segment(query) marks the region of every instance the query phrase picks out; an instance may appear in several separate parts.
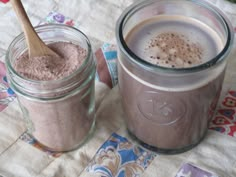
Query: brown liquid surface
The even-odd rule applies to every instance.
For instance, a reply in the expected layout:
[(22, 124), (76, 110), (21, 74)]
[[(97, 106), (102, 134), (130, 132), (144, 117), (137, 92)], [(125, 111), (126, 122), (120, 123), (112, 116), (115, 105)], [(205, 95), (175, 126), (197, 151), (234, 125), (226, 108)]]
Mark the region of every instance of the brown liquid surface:
[(208, 61), (212, 58), (216, 56), (222, 48), (219, 36), (211, 29), (202, 23), (198, 21), (184, 17), (176, 16), (177, 17), (163, 16), (164, 17), (155, 18), (147, 20), (141, 23), (136, 26), (130, 31), (126, 37), (126, 41), (131, 51), (144, 60), (153, 64), (161, 66), (168, 67), (184, 68), (199, 65)]

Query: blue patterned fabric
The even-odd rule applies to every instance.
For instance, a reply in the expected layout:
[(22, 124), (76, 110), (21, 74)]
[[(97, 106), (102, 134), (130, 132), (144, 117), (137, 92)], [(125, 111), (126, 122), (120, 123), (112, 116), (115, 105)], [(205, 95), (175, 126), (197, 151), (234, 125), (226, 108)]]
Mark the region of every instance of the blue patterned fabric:
[(116, 46), (112, 44), (104, 43), (102, 47), (101, 48), (107, 65), (112, 81), (113, 88), (118, 82), (117, 65), (117, 50)]
[(191, 164), (187, 163), (186, 163), (184, 164), (183, 164), (181, 168), (175, 177), (219, 177), (215, 175), (214, 175), (211, 173), (197, 167)]
[(91, 162), (88, 166), (86, 170), (91, 173), (95, 173), (105, 177), (123, 177), (127, 176), (134, 177), (132, 176), (139, 177), (149, 165), (156, 156), (156, 154), (152, 152), (147, 151), (144, 149), (135, 145), (130, 142), (125, 138), (115, 133), (113, 133), (109, 139), (102, 145)]

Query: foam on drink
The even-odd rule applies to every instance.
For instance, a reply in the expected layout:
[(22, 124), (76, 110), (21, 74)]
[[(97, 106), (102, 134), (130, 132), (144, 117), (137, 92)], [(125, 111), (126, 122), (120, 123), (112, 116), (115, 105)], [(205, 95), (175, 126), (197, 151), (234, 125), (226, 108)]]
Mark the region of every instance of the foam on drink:
[(136, 55), (150, 63), (161, 66), (165, 67), (174, 68), (183, 68), (196, 66), (206, 62), (213, 58), (222, 50), (223, 46), (222, 41), (215, 31), (203, 23), (199, 21), (192, 18), (188, 18), (180, 16), (172, 16), (164, 15), (149, 19), (139, 24), (132, 29), (125, 38), (128, 46)]

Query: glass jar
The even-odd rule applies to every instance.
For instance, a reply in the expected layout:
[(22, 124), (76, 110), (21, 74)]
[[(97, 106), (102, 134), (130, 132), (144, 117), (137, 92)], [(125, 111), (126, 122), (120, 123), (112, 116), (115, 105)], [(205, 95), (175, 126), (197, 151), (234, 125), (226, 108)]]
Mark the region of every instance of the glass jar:
[[(147, 0), (135, 3), (126, 9), (120, 17), (117, 23), (116, 30), (116, 35), (118, 46), (118, 70), (119, 86), (123, 108), (126, 116), (125, 118), (128, 130), (132, 136), (145, 147), (158, 152), (170, 154), (183, 152), (190, 149), (199, 143), (203, 139), (207, 132), (208, 126), (216, 107), (221, 90), (226, 66), (227, 58), (233, 42), (233, 29), (225, 15), (212, 5), (204, 1), (174, 0)], [(222, 43), (222, 48), (216, 56), (201, 64), (184, 68), (174, 68), (159, 66), (146, 61), (131, 50), (126, 38), (139, 24), (139, 30), (146, 21), (157, 17), (160, 18), (167, 15), (174, 18), (177, 16), (183, 18), (190, 18), (198, 21), (214, 31)], [(166, 29), (174, 31), (176, 29)]]
[(72, 27), (61, 25), (54, 24), (50, 25), (44, 25), (36, 27), (35, 30), (43, 41), (47, 44), (61, 41), (64, 42), (70, 42), (83, 48), (87, 51), (86, 57), (81, 66), (75, 71), (68, 76), (62, 79), (46, 81), (41, 81), (31, 80), (23, 77), (16, 72), (13, 66), (17, 58), (27, 50), (26, 40), (23, 33), (17, 36), (10, 45), (6, 56), (7, 76), (10, 86), (15, 92), (25, 119), (27, 124), (28, 132), (31, 135), (43, 146), (47, 149), (59, 152), (73, 150), (79, 147), (87, 138), (91, 133), (95, 124), (95, 102), (94, 95), (95, 73), (96, 67), (92, 52), (91, 45), (87, 37), (80, 31)]
[(228, 0), (217, 0), (217, 2), (212, 2), (212, 3), (223, 11), (227, 16), (231, 22), (234, 28), (236, 28), (236, 2), (232, 2)]

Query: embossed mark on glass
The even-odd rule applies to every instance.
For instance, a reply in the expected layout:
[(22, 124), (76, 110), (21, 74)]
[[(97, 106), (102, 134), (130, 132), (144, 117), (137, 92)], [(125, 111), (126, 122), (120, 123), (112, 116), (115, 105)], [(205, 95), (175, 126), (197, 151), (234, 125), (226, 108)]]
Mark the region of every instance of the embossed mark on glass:
[(137, 106), (141, 114), (146, 118), (154, 122), (155, 123), (162, 125), (166, 125), (174, 123), (183, 118), (186, 112), (186, 106), (184, 101), (180, 98), (176, 98), (175, 102), (172, 102), (172, 100), (171, 96), (164, 95), (157, 92), (151, 91), (146, 91), (141, 95), (139, 95)]

